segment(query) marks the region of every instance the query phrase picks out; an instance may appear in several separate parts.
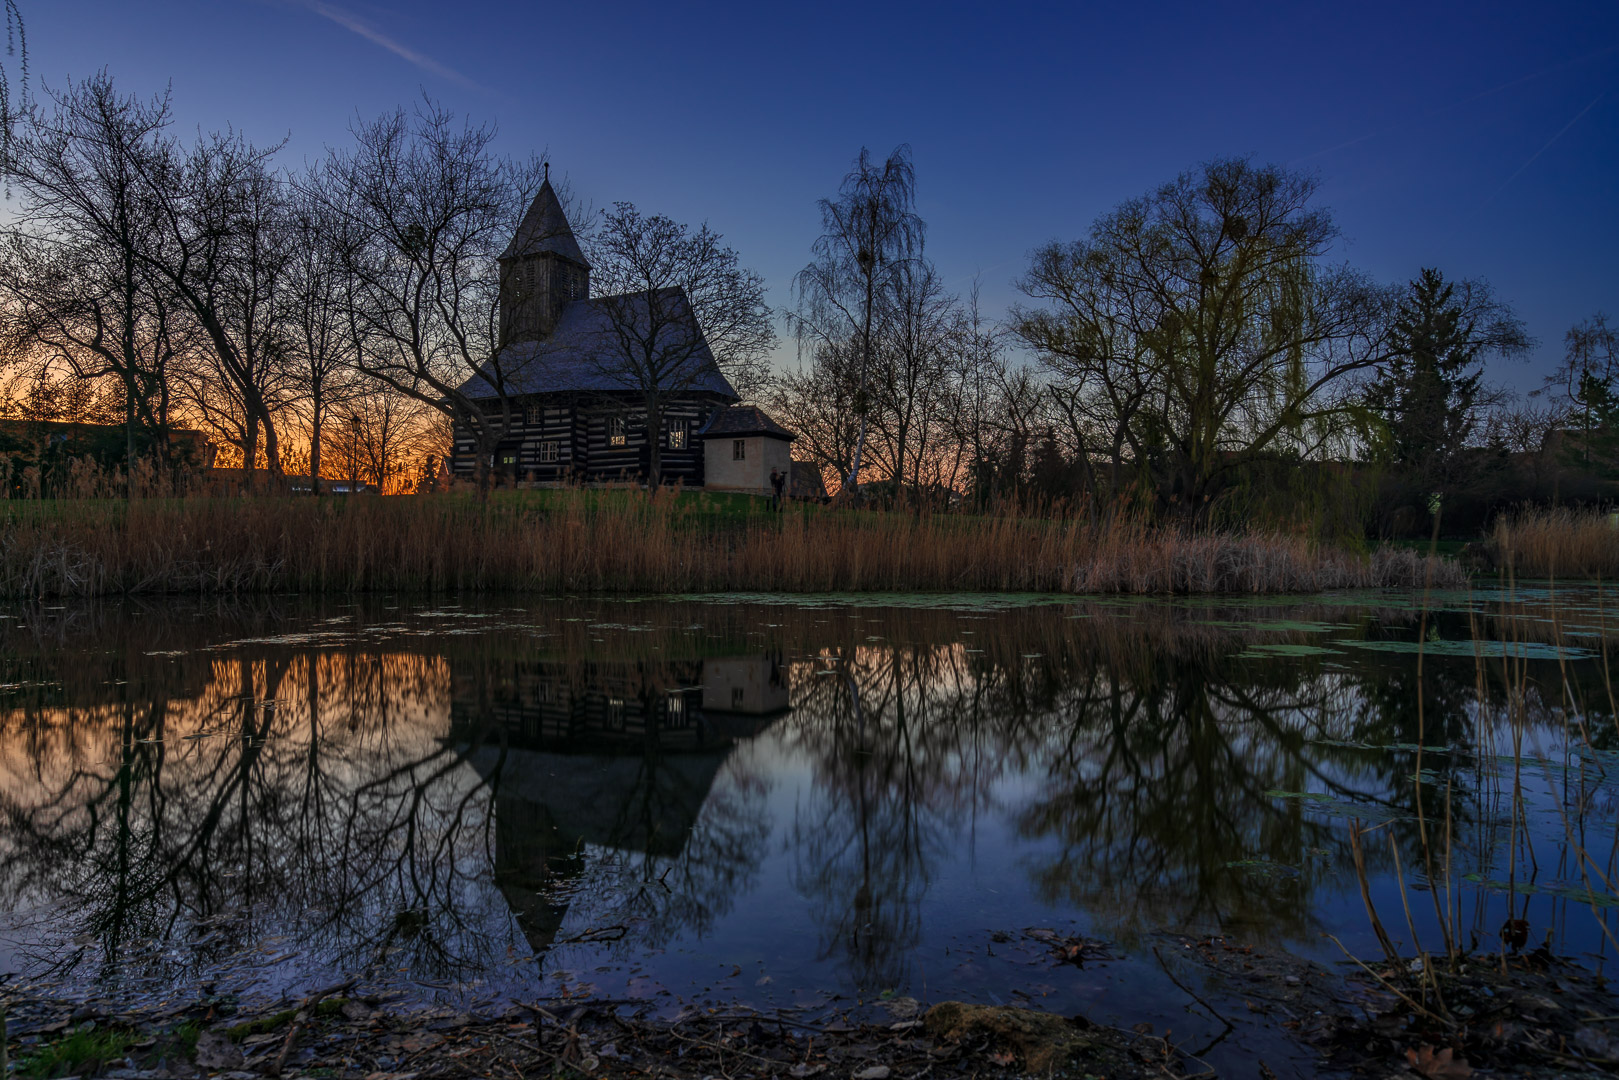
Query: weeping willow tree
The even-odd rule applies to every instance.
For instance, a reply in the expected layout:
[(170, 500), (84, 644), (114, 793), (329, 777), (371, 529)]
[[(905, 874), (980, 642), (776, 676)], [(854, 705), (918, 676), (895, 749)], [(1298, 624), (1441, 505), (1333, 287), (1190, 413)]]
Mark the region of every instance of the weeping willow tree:
[(28, 107), (28, 60), (26, 34), (21, 12), (16, 0), (3, 0), (6, 41), (6, 56), (16, 61), (20, 75), (17, 93), (13, 94), (9, 64), (0, 65), (0, 150), (9, 166), (13, 127), (18, 117)]
[(1388, 294), (1360, 274), (1325, 261), (1338, 232), (1328, 212), (1312, 205), (1318, 183), (1311, 177), (1238, 159), (1214, 161), (1110, 212), (1093, 225), (1087, 238), (1040, 249), (1018, 287), (1036, 303), (1014, 308), (1012, 330), (1035, 352), (1074, 421), (1072, 434), (1086, 460), (1107, 464), (1114, 493), (1133, 487), (1150, 491), (1168, 515), (1194, 524), (1210, 521), (1221, 494), (1262, 463), (1317, 456), (1348, 430), (1355, 399), (1347, 391), (1354, 374), (1377, 365), (1383, 357)]
[(908, 146), (901, 145), (879, 166), (864, 147), (843, 180), (837, 198), (818, 201), (824, 231), (812, 247), (814, 259), (794, 277), (796, 307), (787, 313), (789, 325), (802, 350), (807, 347), (819, 360), (846, 353), (856, 360), (833, 392), (848, 401), (856, 422), (847, 471), (839, 498), (856, 498), (872, 411), (875, 325), (881, 311), (905, 283), (904, 271), (920, 256), (925, 226), (915, 211), (915, 174)]

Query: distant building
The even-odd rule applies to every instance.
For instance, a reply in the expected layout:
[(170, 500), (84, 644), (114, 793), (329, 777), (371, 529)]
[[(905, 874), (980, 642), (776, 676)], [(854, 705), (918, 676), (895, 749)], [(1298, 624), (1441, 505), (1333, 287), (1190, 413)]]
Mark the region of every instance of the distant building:
[(694, 437), (703, 445), (704, 486), (710, 489), (771, 494), (770, 474), (774, 469), (791, 476), (793, 465), (789, 446), (796, 437), (755, 406), (734, 405), (715, 410)]
[[(125, 425), (21, 419), (0, 419), (0, 453), (41, 459), (53, 455), (94, 458), (106, 464), (122, 464), (128, 448), (128, 433)], [(216, 448), (202, 431), (176, 428), (167, 432), (168, 453), (171, 465), (210, 470), (215, 460)], [(152, 434), (144, 429), (136, 429), (137, 453), (151, 452)]]
[[(613, 313), (603, 298), (590, 296), (590, 266), (573, 235), (555, 191), (546, 180), (500, 260), (500, 329), (504, 344), (497, 367), (518, 420), (489, 463), (498, 482), (517, 485), (649, 479), (652, 440), (661, 443), (659, 481), (767, 494), (770, 467), (791, 468), (789, 444), (796, 437), (753, 406), (737, 408), (739, 394), (718, 369), (682, 290), (657, 293), (658, 309), (685, 313), (668, 346), (690, 366), (669, 378), (658, 431), (649, 431), (642, 394), (631, 376), (612, 362), (616, 350)], [(468, 479), (477, 472), (476, 441), (464, 424), (455, 425), (452, 473)], [(478, 402), (499, 403), (492, 370), (469, 381), (460, 389)], [(628, 310), (651, 310), (651, 294), (633, 294)]]

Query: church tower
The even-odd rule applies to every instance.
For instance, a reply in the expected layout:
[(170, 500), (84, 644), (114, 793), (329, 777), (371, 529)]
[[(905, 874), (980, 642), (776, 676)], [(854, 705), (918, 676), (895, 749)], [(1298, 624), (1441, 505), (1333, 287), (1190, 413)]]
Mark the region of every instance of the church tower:
[(521, 222), (510, 245), (500, 257), (500, 328), (502, 345), (542, 341), (553, 332), (567, 303), (589, 297), (589, 266), (571, 230), (549, 178), (547, 164), (545, 180)]

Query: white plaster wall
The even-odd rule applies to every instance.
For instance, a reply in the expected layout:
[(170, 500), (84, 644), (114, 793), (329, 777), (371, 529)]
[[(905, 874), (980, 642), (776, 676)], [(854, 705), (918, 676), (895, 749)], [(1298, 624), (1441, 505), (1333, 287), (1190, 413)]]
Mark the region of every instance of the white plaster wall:
[(703, 661), (702, 688), (702, 703), (705, 710), (725, 711), (764, 715), (787, 709), (789, 703), (789, 691), (785, 671), (779, 671), (777, 680), (771, 681), (771, 661), (762, 657), (708, 658)]
[(771, 494), (769, 478), (772, 468), (789, 473), (791, 466), (790, 443), (781, 439), (750, 435), (742, 440), (746, 445), (744, 461), (733, 461), (733, 439), (728, 437), (705, 438), (705, 458), (704, 487), (709, 489)]

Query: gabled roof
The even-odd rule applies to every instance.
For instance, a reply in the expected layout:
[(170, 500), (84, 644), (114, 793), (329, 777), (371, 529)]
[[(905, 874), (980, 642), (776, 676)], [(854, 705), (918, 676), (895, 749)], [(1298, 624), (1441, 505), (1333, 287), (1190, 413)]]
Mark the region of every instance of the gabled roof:
[(509, 246), (500, 256), (501, 260), (544, 253), (554, 254), (589, 269), (589, 265), (572, 232), (556, 194), (547, 177), (524, 216)]
[[(614, 326), (614, 312), (628, 307), (628, 317), (649, 326), (649, 293), (575, 300), (564, 307), (554, 332), (543, 341), (512, 344), (500, 352), (500, 370), (509, 396), (559, 392), (622, 392), (642, 389), (624, 366), (615, 366), (611, 359), (622, 352)], [(718, 368), (681, 289), (665, 289), (656, 294), (665, 314), (675, 316), (665, 330), (665, 347), (674, 353), (687, 354), (684, 366), (663, 381), (666, 391), (709, 392), (734, 402), (740, 397)], [(498, 397), (487, 371), (465, 382), (460, 390), (476, 400)]]
[(761, 409), (755, 406), (732, 405), (715, 411), (704, 426), (695, 433), (693, 438), (728, 437), (738, 437), (756, 435), (778, 438), (791, 441), (798, 437), (780, 425)]

